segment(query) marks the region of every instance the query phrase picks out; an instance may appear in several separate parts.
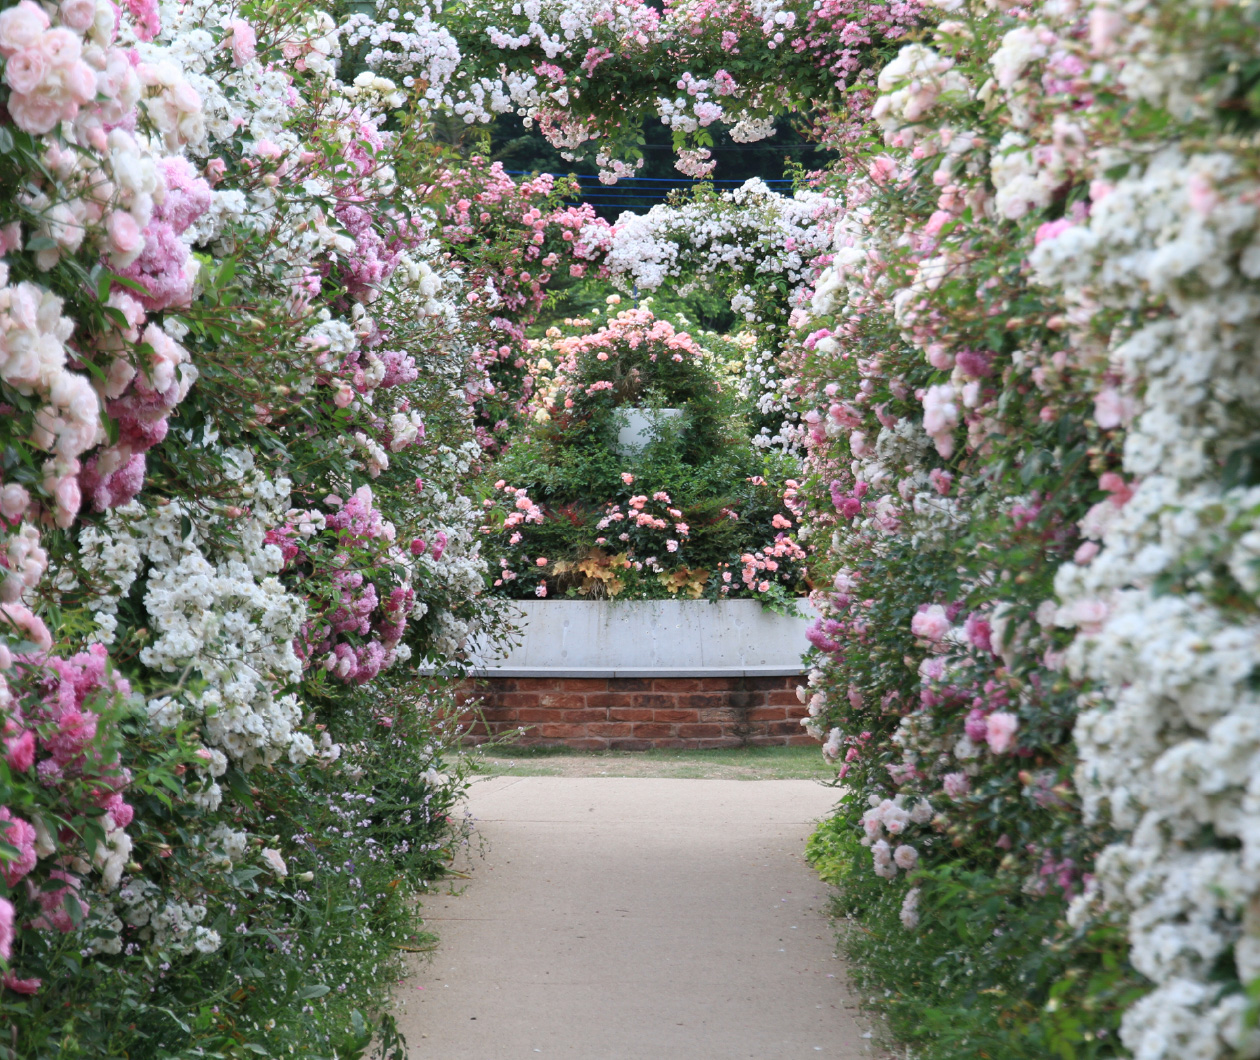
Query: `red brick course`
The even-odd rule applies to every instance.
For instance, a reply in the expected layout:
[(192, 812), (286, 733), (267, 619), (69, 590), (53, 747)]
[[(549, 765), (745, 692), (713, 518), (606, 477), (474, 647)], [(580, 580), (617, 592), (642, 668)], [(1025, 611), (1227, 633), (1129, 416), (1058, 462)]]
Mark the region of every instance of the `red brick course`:
[(640, 679), (496, 678), (469, 680), (460, 691), (461, 701), (468, 705), (466, 742), (475, 744), (522, 727), (527, 731), (519, 738), (522, 744), (563, 745), (580, 749), (642, 750), (654, 748), (694, 749), (738, 746), (805, 745), (814, 743), (798, 722), (807, 712), (794, 693), (800, 677), (741, 678), (644, 678)]

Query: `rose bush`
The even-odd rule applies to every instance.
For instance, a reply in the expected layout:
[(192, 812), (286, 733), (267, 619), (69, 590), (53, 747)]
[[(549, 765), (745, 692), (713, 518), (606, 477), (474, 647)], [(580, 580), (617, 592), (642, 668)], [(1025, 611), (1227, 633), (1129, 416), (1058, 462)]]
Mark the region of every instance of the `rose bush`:
[[(612, 294), (608, 322), (592, 332), (589, 319), (572, 320), (533, 344), (528, 376), (533, 394), (505, 456), (488, 468), (482, 528), (493, 594), (516, 598), (572, 595), (605, 598), (720, 598), (748, 595), (783, 606), (804, 589), (801, 548), (794, 539), (795, 523), (783, 503), (785, 458), (759, 452), (749, 441), (739, 382), (739, 347), (721, 342), (726, 357), (642, 307), (611, 313), (621, 298)], [(641, 447), (624, 448), (619, 440), (629, 409), (657, 423)], [(660, 409), (678, 410), (671, 419)]]
[(462, 783), (443, 764), (456, 735), (448, 691), (403, 672), (408, 657), (446, 664), (479, 618), (481, 577), (473, 507), (459, 486), (479, 453), (464, 389), (473, 358), (464, 334), (484, 325), (453, 300), (464, 279), (441, 248), (427, 203), (396, 182), (397, 167), (415, 169), (413, 115), (385, 78), (339, 79), (344, 31), (330, 14), (191, 4), (36, 4), (28, 0), (0, 11), (5, 113), (0, 138), (4, 255), (0, 267), (0, 566), (0, 698), (5, 756), (0, 766), (0, 997), (6, 1056), (203, 1055), (206, 1051), (360, 1055), (373, 1040), (401, 1049), (382, 998), (417, 927), (411, 899), (442, 870), (462, 832), (449, 815)]
[[(819, 585), (808, 720), (849, 788), (841, 814), (817, 838), (814, 853), (867, 928), (852, 945), (899, 1027), (934, 1055), (1252, 1056), (1257, 1050), (1247, 997), (1256, 980), (1251, 717), (1254, 694), (1255, 380), (1249, 359), (1254, 295), (1253, 15), (1244, 6), (1056, 0), (1004, 3), (937, 0), (912, 12), (915, 39), (872, 69), (866, 101), (826, 130), (845, 158), (815, 181), (829, 232), (794, 265), (786, 239), (748, 257), (721, 233), (728, 207), (709, 203), (614, 225), (609, 267), (650, 285), (652, 275), (718, 275), (745, 311), (767, 318), (767, 347), (794, 413), (779, 440), (803, 450), (808, 474), (791, 498)], [(595, 39), (607, 31), (649, 50), (675, 23), (627, 9), (591, 31), (558, 6), (492, 40), (501, 55), (545, 51), (521, 97), (572, 151), (604, 136), (622, 111), (597, 103), (599, 72), (616, 70)], [(709, 70), (679, 71), (683, 106), (658, 96), (661, 114), (685, 136), (711, 119)], [(790, 58), (764, 84), (796, 83)], [(587, 80), (567, 72), (589, 41)], [(618, 239), (644, 232), (620, 266)]]
[[(928, 1056), (1260, 1056), (1248, 998), (1260, 975), (1256, 833), (1257, 303), (1256, 17), (1250, 5), (1099, 0), (577, 5), (558, 2), (287, 11), (250, 5), (22, 1), (0, 10), (0, 432), (0, 692), (5, 756), (0, 768), (0, 1006), (18, 1056), (255, 1051), (343, 1056), (395, 1038), (379, 1005), (414, 894), (454, 842), (443, 693), (403, 669), (409, 658), (445, 668), (485, 613), (483, 543), (496, 540), (497, 589), (723, 593), (809, 579), (816, 588), (807, 720), (847, 788), (840, 812), (815, 838), (813, 855), (866, 929), (852, 941), (860, 978)], [(556, 282), (589, 272), (644, 291), (676, 280), (720, 287), (752, 336), (738, 356), (761, 447), (725, 469), (744, 493), (704, 510), (683, 432), (633, 466), (609, 457), (582, 494), (562, 459), (568, 417), (610, 422), (627, 349), (603, 340), (649, 324), (635, 318), (533, 350), (524, 332)], [(445, 112), (472, 125), (514, 111), (570, 155), (593, 154), (607, 180), (634, 169), (644, 117), (670, 125), (683, 173), (704, 175), (714, 123), (749, 142), (797, 107), (841, 158), (786, 198), (754, 184), (605, 224), (562, 203), (549, 177), (522, 182), (439, 153), (425, 136)], [(461, 485), (484, 470), (488, 449), (504, 464), (481, 512)], [(679, 335), (654, 335), (670, 364), (697, 362)], [(501, 421), (545, 412), (505, 454)]]

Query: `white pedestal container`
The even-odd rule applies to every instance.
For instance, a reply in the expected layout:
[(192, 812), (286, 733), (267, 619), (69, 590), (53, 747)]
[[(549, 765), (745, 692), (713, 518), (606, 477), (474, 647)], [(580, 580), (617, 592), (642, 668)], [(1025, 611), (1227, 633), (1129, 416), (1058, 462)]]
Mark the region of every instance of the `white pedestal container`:
[(510, 651), (475, 655), (475, 675), (485, 677), (737, 677), (784, 676), (804, 673), (801, 656), (810, 647), (804, 635), (809, 622), (805, 600), (800, 602), (801, 618), (786, 617), (765, 609), (756, 600), (698, 601), (538, 601), (513, 601), (523, 638)]
[(681, 416), (682, 410), (675, 408), (647, 409), (624, 407), (616, 411), (620, 424), (618, 439), (618, 449), (623, 456), (632, 456), (642, 451), (657, 437), (663, 423)]

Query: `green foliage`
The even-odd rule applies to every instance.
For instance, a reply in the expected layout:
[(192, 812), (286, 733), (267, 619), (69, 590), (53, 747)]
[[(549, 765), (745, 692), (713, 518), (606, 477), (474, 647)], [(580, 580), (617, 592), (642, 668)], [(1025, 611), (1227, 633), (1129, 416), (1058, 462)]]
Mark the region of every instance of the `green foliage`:
[(199, 1057), (301, 1056), (319, 1060), (364, 1055), (374, 1039), (382, 1058), (403, 1047), (388, 1009), (387, 986), (402, 975), (406, 953), (429, 950), (433, 940), (417, 925), (416, 904), (428, 885), (441, 878), (465, 832), (449, 818), (465, 785), (459, 765), (450, 777), (439, 745), (454, 721), (441, 715), (433, 691), (414, 681), (398, 683), (388, 694), (342, 698), (331, 720), (352, 749), (331, 769), (300, 769), (286, 765), (245, 774), (231, 768), (223, 781), (237, 803), (233, 827), (252, 832), (251, 853), (265, 845), (286, 851), (285, 876), (257, 857), (223, 872), (205, 861), (195, 807), (172, 799), (182, 769), (160, 768), (169, 753), (138, 718), (122, 730), (136, 742), (127, 763), (146, 768), (128, 790), (144, 830), (135, 830), (135, 854), (153, 881), (186, 889), (211, 910), (203, 923), (224, 939), (217, 951), (184, 956), (160, 950), (80, 959), (83, 936), (25, 931), (14, 957), (25, 971), (41, 974), (46, 987), (30, 998), (0, 993), (0, 1020), (13, 1021), (13, 1041), (0, 1041), (0, 1056), (37, 1060), (81, 1060), (125, 1056), (170, 1060)]
[[(1063, 920), (1064, 906), (1059, 894), (1027, 894), (1007, 876), (973, 868), (971, 860), (945, 859), (898, 881), (873, 876), (865, 865), (869, 856), (846, 818), (862, 810), (851, 793), (840, 815), (821, 825), (810, 840), (806, 854), (824, 879), (838, 887), (833, 913), (849, 921), (839, 929), (857, 987), (887, 1019), (894, 1035), (911, 1045), (918, 1060), (1098, 1060), (1126, 1055), (1116, 1035), (1124, 1008), (1145, 993), (1125, 960), (1126, 942), (1120, 929), (1097, 926), (1082, 934), (1073, 932)], [(911, 888), (918, 889), (917, 925), (902, 922), (902, 907)]]
[[(620, 314), (595, 334), (564, 337), (553, 327), (550, 342), (536, 344), (532, 371), (537, 396), (509, 451), (487, 471), (486, 532), (495, 587), (512, 596), (552, 594), (667, 598), (680, 595), (715, 598), (748, 591), (741, 572), (765, 561), (744, 559), (760, 549), (777, 548), (789, 558), (756, 580), (762, 598), (781, 599), (799, 588), (801, 551), (780, 532), (791, 524), (781, 497), (791, 462), (756, 449), (748, 438), (746, 406), (735, 385), (740, 348), (710, 335), (706, 349), (643, 309)], [(641, 452), (622, 451), (617, 441), (628, 408), (657, 417), (653, 435)], [(678, 409), (678, 416), (666, 419), (661, 409)], [(521, 516), (533, 504), (538, 517)], [(588, 322), (570, 321), (577, 331)]]

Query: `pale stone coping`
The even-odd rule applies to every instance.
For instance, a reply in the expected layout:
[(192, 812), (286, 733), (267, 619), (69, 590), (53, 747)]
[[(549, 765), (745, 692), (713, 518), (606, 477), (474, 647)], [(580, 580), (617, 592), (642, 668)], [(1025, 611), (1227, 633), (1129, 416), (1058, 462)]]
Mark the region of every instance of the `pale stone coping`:
[(566, 669), (551, 667), (524, 667), (476, 668), (469, 673), (470, 678), (556, 678), (560, 679), (669, 678), (717, 678), (802, 676), (806, 671), (802, 665), (791, 667), (776, 666), (735, 668), (632, 668), (608, 669), (604, 668)]
[(789, 617), (767, 610), (755, 599), (715, 601), (609, 601), (537, 600), (512, 602), (513, 619), (521, 628), (521, 639), (510, 647), (469, 645), (473, 673), (503, 676), (566, 675), (588, 677), (786, 676), (803, 673), (802, 656), (809, 646), (805, 633), (810, 623), (802, 606), (799, 617)]

